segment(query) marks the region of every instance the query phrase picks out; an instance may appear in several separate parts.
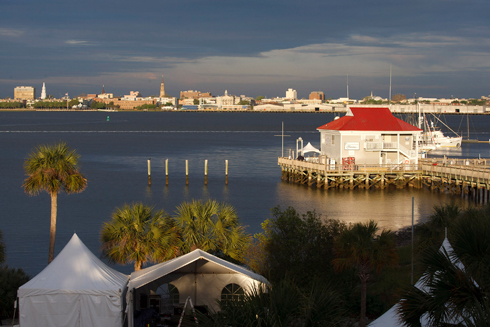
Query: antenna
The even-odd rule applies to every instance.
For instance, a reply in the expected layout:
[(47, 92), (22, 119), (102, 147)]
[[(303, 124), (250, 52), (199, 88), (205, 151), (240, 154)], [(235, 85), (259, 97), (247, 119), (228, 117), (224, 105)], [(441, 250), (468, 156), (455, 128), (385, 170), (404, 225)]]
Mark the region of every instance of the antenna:
[(390, 62), (390, 80), (389, 95), (389, 104), (391, 101), (391, 97), (392, 99), (391, 94), (392, 78), (392, 66)]
[(348, 77), (348, 73), (347, 75), (347, 100), (349, 100), (349, 88)]

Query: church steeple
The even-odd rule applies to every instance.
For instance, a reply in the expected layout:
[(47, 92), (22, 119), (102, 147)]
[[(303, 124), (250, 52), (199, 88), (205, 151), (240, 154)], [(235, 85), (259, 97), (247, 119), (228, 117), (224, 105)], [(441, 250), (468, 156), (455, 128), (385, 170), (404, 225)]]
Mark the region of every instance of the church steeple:
[(160, 98), (165, 97), (165, 88), (163, 78), (163, 74), (162, 77), (160, 92), (160, 97), (162, 97)]
[(101, 94), (105, 94), (104, 84), (102, 90)]

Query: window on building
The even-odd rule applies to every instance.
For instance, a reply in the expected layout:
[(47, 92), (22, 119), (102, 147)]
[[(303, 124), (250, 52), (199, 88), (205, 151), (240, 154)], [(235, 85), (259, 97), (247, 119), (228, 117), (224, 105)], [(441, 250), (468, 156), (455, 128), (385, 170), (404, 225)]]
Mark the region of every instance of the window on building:
[(179, 302), (179, 291), (173, 284), (169, 283), (164, 283), (166, 284), (163, 284), (157, 289), (156, 294), (160, 295), (164, 303), (174, 304), (178, 304)]
[(244, 294), (244, 290), (243, 289), (240, 285), (232, 283), (233, 284), (229, 284), (224, 287), (221, 293), (221, 301), (224, 302), (231, 301), (235, 301), (240, 299), (243, 298)]

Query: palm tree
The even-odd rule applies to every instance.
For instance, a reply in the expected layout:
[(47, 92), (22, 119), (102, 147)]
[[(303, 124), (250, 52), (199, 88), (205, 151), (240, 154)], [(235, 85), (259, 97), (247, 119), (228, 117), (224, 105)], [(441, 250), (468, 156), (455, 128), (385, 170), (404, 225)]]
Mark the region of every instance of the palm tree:
[(380, 235), (376, 235), (379, 229), (376, 222), (370, 221), (364, 224), (358, 222), (342, 232), (336, 242), (336, 246), (337, 258), (333, 260), (334, 268), (338, 271), (342, 271), (347, 268), (352, 268), (356, 269), (361, 282), (361, 303), (360, 326), (364, 327), (366, 323), (366, 288), (368, 279), (373, 271), (380, 272), (383, 267), (396, 264), (397, 258), (394, 237), (390, 230), (383, 230)]
[(447, 204), (436, 205), (433, 207), (434, 211), (429, 217), (427, 222), (417, 227), (416, 231), (417, 241), (417, 247), (418, 251), (422, 251), (427, 248), (433, 246), (439, 247), (443, 240), (444, 240), (445, 230), (447, 228), (451, 229), (453, 222), (458, 218), (462, 211), (462, 209), (456, 204), (453, 203)]
[(210, 200), (205, 203), (193, 200), (191, 203), (185, 202), (177, 207), (177, 215), (175, 218), (180, 228), (182, 242), (182, 252), (187, 253), (198, 248), (218, 255), (228, 256), (236, 260), (241, 261), (246, 250), (251, 240), (250, 236), (245, 233), (243, 226), (239, 225), (239, 220), (235, 210), (230, 204), (219, 204), (218, 202)]
[(220, 301), (220, 313), (213, 312), (208, 316), (202, 314), (198, 315), (199, 325), (206, 327), (227, 326), (246, 326), (279, 327), (301, 326), (308, 327), (325, 326), (340, 326), (345, 313), (340, 294), (335, 290), (333, 285), (321, 280), (314, 280), (308, 288), (304, 289), (299, 287), (290, 280), (286, 278), (271, 287), (263, 285), (248, 290), (242, 296), (230, 301)]
[(101, 233), (102, 250), (103, 254), (112, 263), (125, 264), (134, 262), (135, 271), (140, 270), (143, 264), (147, 262), (160, 262), (168, 260), (174, 257), (179, 253), (180, 243), (177, 227), (174, 220), (162, 211), (153, 213), (152, 208), (140, 203), (136, 203), (131, 205), (126, 204), (122, 207), (116, 209), (112, 216), (112, 220), (104, 224)]
[(48, 265), (54, 258), (54, 253), (57, 215), (57, 201), (58, 193), (62, 191), (68, 194), (81, 192), (86, 188), (87, 180), (79, 171), (79, 165), (78, 161), (80, 157), (75, 150), (69, 149), (65, 143), (61, 142), (53, 145), (39, 145), (30, 153), (24, 164), (24, 169), (27, 177), (24, 182), (23, 187), (25, 192), (30, 195), (37, 195), (40, 191), (45, 191), (51, 195), (51, 215), (50, 236)]
[(425, 317), (431, 325), (437, 326), (449, 323), (462, 324), (466, 326), (487, 326), (490, 319), (490, 277), (488, 273), (490, 269), (490, 205), (482, 209), (470, 209), (463, 213), (452, 225), (448, 237), (451, 241), (454, 253), (448, 253), (444, 250), (440, 251), (435, 247), (427, 249), (423, 254), (421, 260), (422, 268), (425, 272), (422, 278), (425, 287), (410, 286), (404, 293), (398, 312), (401, 319), (406, 325), (420, 325), (421, 317)]

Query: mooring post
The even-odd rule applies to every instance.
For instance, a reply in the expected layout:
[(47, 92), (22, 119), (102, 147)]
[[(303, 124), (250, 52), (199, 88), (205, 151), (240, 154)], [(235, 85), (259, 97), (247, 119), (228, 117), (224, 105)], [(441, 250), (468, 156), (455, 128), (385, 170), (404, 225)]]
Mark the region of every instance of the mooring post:
[(225, 185), (228, 185), (228, 160), (225, 160)]
[(166, 159), (165, 164), (166, 181), (166, 185), (167, 187), (169, 182), (169, 178), (168, 174), (169, 176), (168, 163), (168, 159)]
[(189, 181), (188, 170), (188, 160), (185, 160), (186, 177), (186, 185), (189, 185)]
[(151, 158), (149, 158), (148, 161), (148, 185), (151, 186)]
[(205, 176), (205, 180), (204, 184), (207, 185), (208, 171), (208, 161), (206, 158), (205, 163), (204, 172)]

